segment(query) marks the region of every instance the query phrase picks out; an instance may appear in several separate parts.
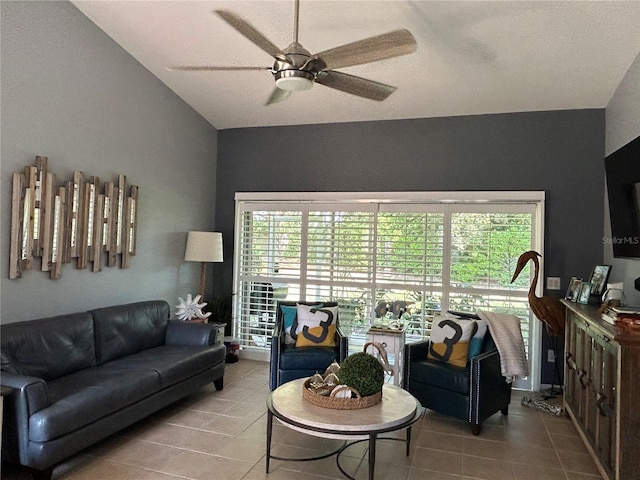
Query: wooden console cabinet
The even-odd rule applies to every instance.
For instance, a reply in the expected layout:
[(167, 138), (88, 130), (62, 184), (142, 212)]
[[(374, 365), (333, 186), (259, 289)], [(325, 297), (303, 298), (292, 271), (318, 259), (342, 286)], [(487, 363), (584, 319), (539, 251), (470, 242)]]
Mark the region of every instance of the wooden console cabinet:
[(627, 480), (638, 479), (640, 474), (640, 334), (629, 334), (619, 328), (609, 324), (601, 319), (596, 307), (561, 300), (566, 307), (565, 372), (564, 405), (604, 477), (611, 480)]

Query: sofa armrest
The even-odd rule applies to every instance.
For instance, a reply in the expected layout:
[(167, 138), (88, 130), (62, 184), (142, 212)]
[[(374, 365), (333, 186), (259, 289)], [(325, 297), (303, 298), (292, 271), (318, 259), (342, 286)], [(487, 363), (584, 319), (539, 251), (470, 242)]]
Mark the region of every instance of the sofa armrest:
[(426, 360), (430, 341), (428, 340), (419, 341), (410, 343), (406, 343), (403, 350), (404, 358), (405, 362), (409, 361), (413, 361)]
[(282, 323), (276, 322), (272, 331), (271, 338), (271, 345), (276, 345), (279, 353), (285, 343), (286, 336), (286, 332), (284, 327)]
[(404, 389), (408, 389), (410, 376), (410, 365), (412, 361), (418, 361), (427, 359), (427, 356), (430, 340), (421, 340), (423, 341), (414, 342), (405, 344), (402, 352), (403, 358), (403, 369), (402, 376)]
[(285, 334), (283, 326), (281, 323), (276, 322), (273, 329), (272, 334), (272, 338), (279, 337), (281, 337), (283, 342), (284, 340), (284, 334)]
[(276, 322), (271, 336), (270, 359), (269, 384), (270, 390), (274, 390), (278, 385), (278, 374), (280, 362), (280, 356), (285, 340), (285, 331), (282, 325), (282, 323)]
[(338, 325), (336, 329), (336, 344), (339, 350), (339, 357), (337, 360), (340, 364), (348, 355), (348, 345), (349, 339), (348, 337), (339, 325)]
[(20, 402), (24, 402), (25, 413), (27, 417), (48, 406), (49, 402), (45, 380), (37, 377), (20, 375), (3, 371), (0, 380), (0, 385), (14, 389), (11, 395), (14, 399), (19, 399)]
[(219, 328), (224, 328), (224, 324), (204, 323), (189, 323), (181, 321), (169, 320), (165, 338), (165, 345), (183, 345), (202, 346), (213, 345), (217, 337), (217, 332)]
[(14, 390), (3, 399), (3, 460), (8, 460), (16, 462), (23, 460), (22, 456), (27, 455), (29, 439), (29, 419), (31, 415), (41, 410), (49, 405), (46, 383), (42, 378), (15, 374), (2, 371), (0, 382), (3, 387), (9, 387)]
[(511, 385), (501, 373), (500, 357), (497, 350), (493, 349), (473, 357), (470, 361), (470, 415), (473, 422), (477, 424), (489, 415), (509, 405), (511, 390)]
[(472, 374), (477, 372), (477, 378), (472, 378), (472, 384), (477, 383), (476, 387), (481, 388), (479, 387), (485, 388), (491, 385), (506, 383), (506, 379), (502, 376), (501, 372), (500, 357), (497, 348), (489, 351), (481, 353), (470, 359), (470, 362)]

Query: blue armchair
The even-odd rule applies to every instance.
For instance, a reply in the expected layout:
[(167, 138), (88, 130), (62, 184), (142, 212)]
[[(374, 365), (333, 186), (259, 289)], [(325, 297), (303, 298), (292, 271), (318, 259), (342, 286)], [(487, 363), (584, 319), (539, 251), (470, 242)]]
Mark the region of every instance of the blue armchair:
[(454, 366), (437, 360), (426, 358), (429, 347), (429, 340), (406, 344), (404, 348), (403, 379), (403, 387), (418, 399), (423, 407), (467, 421), (474, 435), (479, 435), (482, 422), (498, 411), (507, 416), (511, 392), (511, 385), (501, 373), (500, 357), (491, 334), (486, 332), (482, 346), (481, 353), (469, 359), (465, 367)]
[[(275, 324), (271, 340), (270, 375), (270, 389), (273, 390), (288, 381), (311, 376), (317, 372), (324, 373), (325, 369), (334, 361), (341, 362), (348, 356), (348, 338), (340, 329), (338, 316), (333, 320), (336, 326), (335, 341), (335, 347), (312, 346), (298, 347), (293, 343), (286, 341), (285, 320), (285, 309), (295, 309), (298, 304), (313, 306), (320, 302), (302, 302), (280, 301), (277, 305)], [(338, 307), (337, 302), (322, 302), (323, 307)]]

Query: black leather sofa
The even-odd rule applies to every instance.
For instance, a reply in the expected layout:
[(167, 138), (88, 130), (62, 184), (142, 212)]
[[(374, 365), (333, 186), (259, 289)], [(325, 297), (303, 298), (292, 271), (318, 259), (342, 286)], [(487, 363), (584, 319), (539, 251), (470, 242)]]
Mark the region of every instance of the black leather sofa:
[(223, 389), (226, 350), (223, 344), (215, 344), (217, 325), (169, 320), (169, 305), (163, 301), (147, 301), (31, 321), (5, 324), (1, 326), (1, 385), (13, 388), (13, 392), (4, 398), (2, 459), (32, 468), (34, 478), (50, 478), (56, 464), (77, 452), (212, 382), (217, 390)]

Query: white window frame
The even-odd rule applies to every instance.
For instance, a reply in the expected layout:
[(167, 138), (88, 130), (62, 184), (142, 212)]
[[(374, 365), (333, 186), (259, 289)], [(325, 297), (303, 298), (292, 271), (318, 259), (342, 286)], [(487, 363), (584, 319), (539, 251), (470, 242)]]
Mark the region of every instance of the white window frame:
[[(446, 205), (457, 205), (452, 210), (459, 211), (460, 205), (465, 205), (464, 211), (475, 211), (478, 205), (491, 204), (495, 207), (512, 204), (531, 204), (534, 209), (534, 223), (532, 227), (532, 248), (542, 255), (540, 262), (541, 277), (538, 282), (536, 295), (541, 296), (543, 292), (544, 266), (544, 225), (546, 196), (544, 191), (441, 191), (411, 192), (239, 192), (235, 194), (236, 211), (234, 245), (234, 258), (233, 281), (234, 289), (238, 283), (238, 268), (241, 252), (241, 238), (237, 233), (242, 227), (241, 203), (251, 204), (254, 210), (282, 210), (288, 207), (304, 211), (321, 210), (323, 204), (334, 207), (338, 203), (343, 211), (361, 209), (366, 204), (420, 204), (441, 205), (447, 210)], [(530, 375), (526, 382), (513, 386), (539, 391), (541, 382), (542, 324), (530, 311), (529, 320), (529, 345)], [(245, 357), (268, 361), (268, 351), (261, 352), (256, 350), (249, 349), (242, 352)], [(234, 326), (237, 326), (238, 298), (234, 297), (233, 312)], [(445, 255), (449, 255), (450, 249), (447, 249)]]

